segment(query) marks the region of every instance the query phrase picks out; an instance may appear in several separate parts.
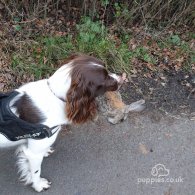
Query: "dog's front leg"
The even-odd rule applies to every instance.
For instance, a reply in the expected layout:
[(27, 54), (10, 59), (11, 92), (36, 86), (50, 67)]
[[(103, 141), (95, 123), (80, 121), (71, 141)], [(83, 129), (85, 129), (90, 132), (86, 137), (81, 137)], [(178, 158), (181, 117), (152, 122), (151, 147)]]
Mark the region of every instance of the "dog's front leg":
[(31, 150), (32, 149), (26, 146), (23, 146), (19, 148), (18, 153), (17, 151), (18, 160), (17, 162), (20, 174), (20, 180), (24, 182), (26, 183), (24, 184), (32, 184), (32, 187), (36, 190), (34, 191), (40, 192), (44, 190), (49, 188), (51, 184), (52, 183), (45, 179), (40, 177), (41, 171), (41, 167), (42, 161), (45, 153), (45, 149), (44, 151), (40, 151), (35, 153), (35, 151)]
[(51, 182), (50, 183), (47, 179), (43, 178), (40, 177), (41, 171), (41, 166), (42, 162), (45, 152), (44, 150), (44, 152), (36, 154), (35, 156), (32, 155), (28, 158), (31, 171), (32, 179), (32, 187), (36, 190), (34, 191), (40, 192), (49, 188), (50, 188)]
[(32, 187), (36, 190), (34, 191), (40, 192), (44, 190), (49, 188), (51, 184), (47, 179), (43, 178), (40, 177), (41, 173), (41, 166), (43, 158), (50, 148), (50, 147), (54, 142), (56, 138), (59, 131), (52, 136), (53, 137), (43, 139), (41, 140), (36, 140), (30, 139), (28, 140), (28, 144), (26, 145), (21, 146), (17, 151), (18, 160), (17, 162), (20, 174), (20, 179), (26, 183), (24, 184), (32, 184)]

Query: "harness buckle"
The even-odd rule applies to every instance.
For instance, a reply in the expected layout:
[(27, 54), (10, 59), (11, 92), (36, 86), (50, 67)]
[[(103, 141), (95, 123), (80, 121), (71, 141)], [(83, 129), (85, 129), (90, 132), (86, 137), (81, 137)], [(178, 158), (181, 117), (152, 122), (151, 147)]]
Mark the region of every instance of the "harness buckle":
[(51, 137), (53, 135), (57, 132), (59, 128), (57, 129), (53, 132), (54, 129), (58, 127), (59, 126), (55, 126), (51, 128), (47, 127), (43, 127), (43, 129), (47, 137)]
[(45, 133), (47, 137), (51, 137), (53, 135), (50, 128), (47, 127), (43, 127), (44, 133)]

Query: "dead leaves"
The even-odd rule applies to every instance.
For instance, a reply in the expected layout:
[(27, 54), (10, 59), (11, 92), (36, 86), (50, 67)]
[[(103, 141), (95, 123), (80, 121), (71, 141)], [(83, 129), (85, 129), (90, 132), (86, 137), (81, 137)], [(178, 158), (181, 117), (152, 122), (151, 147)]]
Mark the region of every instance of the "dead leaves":
[(9, 61), (4, 57), (2, 56), (4, 56), (0, 51), (0, 57), (1, 55), (0, 60), (0, 91), (5, 91), (9, 90), (9, 88), (12, 82), (13, 84), (14, 82), (13, 75), (13, 71), (8, 67), (9, 65)]
[[(151, 72), (165, 70), (174, 70), (177, 72), (183, 69), (188, 63), (192, 70), (195, 70), (195, 64), (193, 61), (195, 54), (194, 50), (195, 51), (195, 39), (187, 40), (187, 41), (178, 32), (174, 32), (173, 29), (167, 31), (161, 36), (157, 37), (153, 36), (149, 33), (145, 32), (141, 27), (133, 27), (132, 30), (133, 38), (130, 39), (128, 43), (129, 49), (133, 52), (140, 48), (143, 48), (144, 52), (137, 56), (134, 56), (131, 60), (133, 67), (136, 67), (137, 71), (140, 72), (139, 69), (143, 72)], [(179, 37), (180, 41), (178, 45), (173, 45), (175, 44), (169, 42), (169, 37)]]
[(149, 150), (148, 149), (144, 144), (140, 143), (139, 146), (139, 151), (143, 154), (145, 155), (149, 153)]
[(34, 76), (27, 73), (23, 74), (18, 72), (16, 72), (12, 69), (10, 65), (11, 63), (9, 57), (10, 56), (5, 55), (2, 51), (1, 49), (0, 52), (0, 92), (4, 92), (9, 91), (16, 87), (17, 87), (22, 84), (27, 82), (32, 81), (34, 80)]
[(125, 73), (122, 73), (122, 80), (125, 82), (129, 82), (129, 81), (127, 77), (127, 73), (123, 72)]

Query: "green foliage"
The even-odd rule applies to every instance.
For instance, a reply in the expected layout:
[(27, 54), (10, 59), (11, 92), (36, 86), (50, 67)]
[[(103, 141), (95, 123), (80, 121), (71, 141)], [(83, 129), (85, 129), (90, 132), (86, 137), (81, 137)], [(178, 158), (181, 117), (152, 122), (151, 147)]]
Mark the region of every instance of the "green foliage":
[(195, 54), (194, 52), (191, 56), (190, 61), (191, 63), (195, 63)]
[(189, 34), (189, 38), (191, 39), (195, 39), (195, 33), (191, 32)]
[(116, 9), (115, 16), (116, 18), (123, 17), (121, 18), (129, 19), (130, 17), (130, 11), (129, 11), (127, 6), (124, 4), (115, 3), (114, 5), (115, 11)]
[(106, 39), (103, 37), (106, 37), (107, 34), (105, 26), (98, 21), (99, 22), (94, 22), (89, 18), (86, 17), (82, 19), (80, 24), (78, 25), (77, 26), (77, 30), (78, 34), (76, 36), (76, 43), (80, 52), (92, 52), (92, 50), (94, 46), (94, 43), (96, 46), (96, 44), (104, 46), (106, 43)]
[[(63, 59), (68, 56), (69, 52), (73, 49), (72, 38), (71, 36), (61, 37), (56, 36), (52, 37), (46, 37), (41, 40), (40, 39), (42, 47), (41, 51), (39, 55), (41, 56), (41, 60), (43, 61), (43, 57), (45, 57), (47, 58), (47, 62), (51, 64), (51, 63), (55, 63), (59, 60)], [(37, 56), (36, 49), (34, 49), (35, 58)]]
[(28, 58), (26, 61), (23, 56), (19, 55), (14, 55), (12, 59), (12, 63), (11, 63), (13, 70), (14, 70), (20, 75), (22, 75), (28, 73), (33, 74), (36, 79), (40, 79), (41, 78), (47, 74), (52, 72), (52, 67), (45, 64), (38, 63), (34, 63)]
[[(156, 64), (157, 59), (150, 53), (149, 48), (138, 45), (137, 44), (134, 50), (129, 50), (129, 42), (132, 36), (124, 31), (117, 36), (109, 33), (108, 29), (104, 25), (100, 20), (95, 22), (87, 17), (82, 18), (80, 23), (76, 26), (76, 30), (73, 36), (68, 35), (64, 36), (55, 36), (39, 37), (33, 42), (27, 46), (25, 46), (25, 50), (22, 49), (23, 53), (18, 51), (13, 54), (12, 61), (12, 67), (20, 73), (28, 72), (34, 74), (36, 79), (39, 79), (52, 73), (55, 69), (59, 61), (64, 59), (71, 53), (77, 53), (75, 52), (83, 53), (95, 56), (103, 61), (108, 69), (119, 73), (124, 72), (130, 72), (131, 68), (131, 63), (132, 59), (137, 58), (137, 59), (150, 64)], [(186, 66), (188, 70), (192, 63), (195, 63), (195, 52), (190, 48), (189, 43), (182, 41), (178, 35), (171, 35), (170, 37), (157, 42), (160, 49), (164, 49), (173, 50), (177, 49), (176, 58), (180, 58), (180, 56), (186, 56), (185, 60)], [(148, 43), (151, 48), (152, 46), (152, 41)]]
[[(116, 72), (120, 72), (124, 71), (128, 72), (131, 68), (130, 64), (130, 60), (134, 54), (128, 49), (128, 44), (122, 41), (120, 45), (116, 45), (116, 42), (113, 37), (109, 35), (107, 29), (100, 21), (94, 22), (89, 18), (85, 17), (86, 18), (82, 18), (81, 23), (77, 25), (77, 31), (74, 36), (63, 36), (41, 37), (38, 38), (35, 43), (31, 45), (32, 46), (26, 50), (31, 54), (23, 53), (14, 53), (12, 59), (12, 67), (20, 72), (29, 72), (35, 75), (35, 79), (39, 79), (53, 71), (55, 67), (59, 60), (65, 59), (69, 54), (77, 52), (84, 53), (91, 55), (91, 54), (102, 60), (105, 64), (107, 68)], [(124, 36), (127, 43), (128, 36)], [(144, 57), (148, 60), (147, 56)]]
[(132, 13), (128, 8), (128, 3), (126, 4), (118, 3), (114, 3), (114, 10), (115, 8), (114, 16), (116, 25), (119, 31), (120, 30), (121, 32), (125, 31), (126, 33), (126, 27), (130, 25), (128, 24), (132, 24), (132, 20), (133, 18)]
[(155, 63), (155, 59), (149, 54), (147, 49), (143, 47), (137, 47), (133, 53), (134, 55), (134, 57), (136, 57), (146, 62), (154, 64)]
[(22, 27), (19, 25), (13, 25), (13, 27), (14, 27), (16, 31), (21, 31)]
[(109, 0), (101, 0), (101, 4), (102, 6), (106, 6), (110, 3)]
[(76, 44), (76, 48), (78, 52), (86, 53), (95, 55), (96, 56), (105, 62), (106, 67), (119, 72), (120, 71), (126, 71), (130, 70), (130, 63), (129, 58), (130, 60), (131, 53), (128, 48), (127, 44), (122, 44), (117, 47), (116, 48), (115, 40), (109, 35), (107, 30), (105, 26), (100, 22), (94, 22), (89, 18), (84, 17), (81, 21), (81, 23), (77, 26), (78, 34), (75, 38)]
[(173, 35), (169, 37), (168, 42), (174, 45), (180, 45), (181, 44), (181, 40), (179, 36), (177, 35)]
[(71, 51), (73, 47), (72, 43), (72, 39), (70, 36), (64, 37), (60, 37), (56, 36), (54, 37), (41, 37), (31, 46), (32, 47), (27, 49), (31, 50), (31, 54), (25, 53), (14, 53), (12, 57), (12, 68), (16, 71), (20, 73), (28, 72), (34, 75), (36, 79), (39, 79), (53, 72), (54, 70), (55, 65), (59, 59), (60, 60), (61, 60), (67, 57), (69, 52)]

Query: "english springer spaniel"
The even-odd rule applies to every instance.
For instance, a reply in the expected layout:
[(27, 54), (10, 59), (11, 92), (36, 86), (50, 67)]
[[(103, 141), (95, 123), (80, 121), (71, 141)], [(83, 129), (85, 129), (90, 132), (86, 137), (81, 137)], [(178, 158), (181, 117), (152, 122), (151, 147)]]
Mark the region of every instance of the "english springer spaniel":
[(0, 98), (0, 147), (20, 146), (16, 149), (17, 159), (17, 163), (20, 175), (20, 180), (27, 184), (31, 184), (35, 191), (40, 192), (50, 187), (51, 183), (46, 179), (40, 177), (41, 173), (41, 165), (43, 158), (54, 152), (51, 146), (54, 143), (61, 128), (61, 125), (74, 123), (75, 124), (81, 124), (96, 117), (97, 110), (96, 97), (102, 95), (108, 91), (113, 91), (117, 90), (118, 86), (122, 81), (122, 78), (114, 74), (108, 73), (104, 66), (103, 62), (93, 57), (85, 55), (74, 55), (69, 58), (50, 78), (28, 83), (8, 94), (1, 95)]

